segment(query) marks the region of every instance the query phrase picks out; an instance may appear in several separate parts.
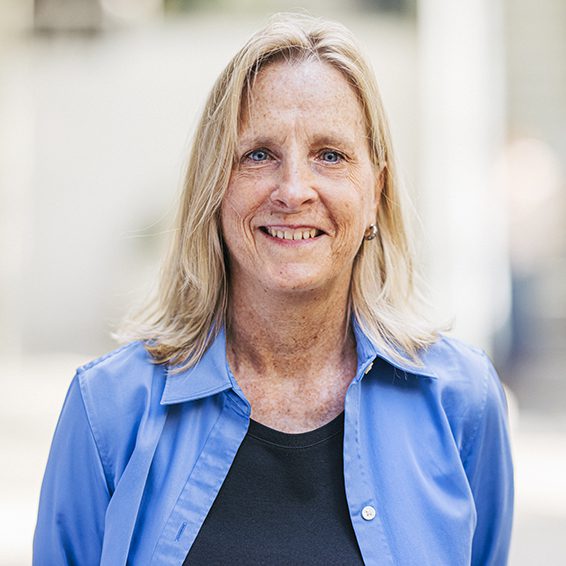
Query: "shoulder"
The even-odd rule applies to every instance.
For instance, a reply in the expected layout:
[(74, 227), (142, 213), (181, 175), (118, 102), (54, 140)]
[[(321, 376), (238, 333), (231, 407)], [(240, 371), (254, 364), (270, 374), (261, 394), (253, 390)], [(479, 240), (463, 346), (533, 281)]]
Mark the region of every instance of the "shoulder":
[(120, 462), (126, 464), (141, 425), (149, 420), (159, 419), (161, 411), (160, 403), (166, 379), (166, 368), (153, 362), (142, 342), (132, 342), (100, 357), (78, 368), (75, 380), (78, 385), (88, 421), (97, 445), (104, 466), (109, 477), (117, 477), (121, 473)]
[(163, 371), (162, 367), (154, 364), (142, 341), (137, 341), (126, 344), (87, 363), (77, 369), (77, 375), (82, 391), (102, 392), (109, 389), (116, 393), (138, 388), (141, 385), (148, 385), (154, 380), (156, 369)]
[(78, 368), (77, 372), (80, 374), (103, 372), (109, 369), (113, 371), (116, 368), (123, 368), (125, 364), (137, 363), (138, 364), (145, 364), (151, 361), (143, 342), (139, 341), (134, 341), (123, 345), (88, 362)]
[(142, 342), (136, 341), (125, 345), (98, 358), (78, 368), (77, 377), (86, 408), (88, 413), (108, 413), (110, 417), (115, 412), (131, 412), (138, 407), (142, 410), (150, 398), (160, 397), (165, 381), (165, 368), (154, 363)]
[(498, 375), (491, 360), (484, 351), (452, 337), (441, 336), (439, 340), (428, 348), (422, 357), (425, 368), (437, 376), (432, 388), (437, 402), (447, 416), (454, 433), (461, 441), (461, 447), (464, 453), (468, 450), (485, 424), (494, 420), (506, 419), (507, 405), (504, 391)]
[(464, 390), (468, 395), (484, 397), (486, 389), (490, 383), (498, 382), (499, 380), (493, 364), (485, 351), (452, 337), (442, 335), (439, 339), (422, 353), (422, 358), (425, 368), (437, 377), (438, 387), (447, 390)]

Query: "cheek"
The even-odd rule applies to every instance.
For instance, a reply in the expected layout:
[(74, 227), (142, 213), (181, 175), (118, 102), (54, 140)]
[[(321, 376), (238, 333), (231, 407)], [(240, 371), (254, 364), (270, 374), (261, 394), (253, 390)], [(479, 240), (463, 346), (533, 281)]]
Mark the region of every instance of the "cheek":
[(227, 213), (235, 215), (243, 220), (257, 211), (265, 200), (265, 184), (259, 179), (252, 175), (248, 175), (240, 173), (235, 173), (226, 191), (224, 198), (223, 208), (225, 207)]
[(340, 209), (344, 212), (340, 216), (340, 223), (351, 233), (363, 233), (375, 215), (373, 211), (374, 203), (371, 182), (367, 177), (359, 174), (352, 173), (349, 177), (349, 186), (347, 192), (344, 193), (345, 197), (340, 205)]
[(241, 227), (245, 222), (245, 220), (249, 213), (249, 205), (244, 197), (246, 196), (238, 190), (234, 191), (229, 189), (224, 197), (221, 208), (221, 214), (223, 229), (226, 230), (233, 230), (237, 227)]
[(362, 171), (357, 175), (353, 175), (351, 181), (354, 187), (356, 187), (359, 201), (359, 213), (360, 221), (363, 225), (363, 231), (376, 219), (377, 209), (376, 180), (372, 170), (368, 167), (368, 171)]
[(220, 214), (222, 230), (225, 241), (232, 253), (240, 254), (249, 249), (254, 247), (253, 219), (261, 205), (261, 201), (256, 198), (258, 193), (253, 185), (246, 183), (243, 186), (240, 182), (234, 183), (231, 182), (226, 191), (221, 206)]
[(339, 205), (339, 216), (337, 216), (337, 228), (341, 237), (337, 239), (333, 248), (333, 255), (337, 256), (354, 258), (362, 241), (365, 228), (365, 216), (363, 206), (363, 200), (359, 194), (354, 201), (351, 199)]
[(245, 211), (245, 207), (240, 195), (232, 190), (228, 189), (221, 204), (220, 214), (222, 231), (224, 239), (230, 251), (234, 252), (235, 249), (240, 248), (245, 237), (245, 228), (244, 223)]
[(237, 213), (244, 208), (245, 192), (240, 184), (231, 180), (227, 188), (223, 199), (222, 210), (223, 215), (229, 216), (235, 212)]
[(241, 216), (241, 212), (238, 200), (233, 198), (227, 193), (222, 203), (221, 210), (222, 227), (226, 229), (230, 229), (237, 221)]

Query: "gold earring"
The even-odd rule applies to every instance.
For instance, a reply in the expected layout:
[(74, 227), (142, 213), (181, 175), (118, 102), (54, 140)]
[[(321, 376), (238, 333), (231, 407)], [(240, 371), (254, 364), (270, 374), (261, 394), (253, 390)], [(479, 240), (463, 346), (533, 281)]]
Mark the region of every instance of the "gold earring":
[(370, 224), (370, 225), (365, 232), (364, 237), (365, 240), (368, 241), (372, 240), (377, 237), (378, 231), (377, 226), (374, 224)]

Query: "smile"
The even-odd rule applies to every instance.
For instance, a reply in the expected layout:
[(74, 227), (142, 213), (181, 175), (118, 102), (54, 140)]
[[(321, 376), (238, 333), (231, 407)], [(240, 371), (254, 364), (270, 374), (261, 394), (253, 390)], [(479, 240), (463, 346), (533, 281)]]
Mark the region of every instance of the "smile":
[(287, 240), (305, 240), (315, 238), (323, 233), (322, 231), (315, 228), (303, 227), (294, 228), (277, 226), (278, 227), (262, 226), (261, 230), (272, 237)]

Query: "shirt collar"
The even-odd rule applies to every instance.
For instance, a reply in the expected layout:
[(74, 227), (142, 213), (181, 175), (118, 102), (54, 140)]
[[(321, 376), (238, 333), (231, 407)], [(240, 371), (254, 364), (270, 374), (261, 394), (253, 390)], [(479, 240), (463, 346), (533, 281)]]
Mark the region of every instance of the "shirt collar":
[(215, 394), (232, 387), (232, 383), (228, 371), (226, 356), (226, 341), (223, 327), (197, 364), (186, 370), (174, 374), (175, 367), (167, 366), (166, 383), (160, 404), (170, 404), (199, 399)]
[[(226, 341), (225, 332), (223, 327), (199, 362), (195, 366), (175, 374), (171, 365), (167, 367), (165, 388), (161, 400), (161, 404), (171, 404), (200, 399), (220, 392), (235, 387), (228, 366), (226, 356)], [(438, 375), (425, 363), (421, 368), (397, 360), (377, 346), (364, 334), (358, 323), (354, 321), (353, 328), (356, 339), (358, 359), (358, 368), (357, 375), (364, 375), (359, 371), (362, 367), (370, 365), (373, 360), (378, 357), (384, 360), (394, 367), (406, 373), (435, 379)]]
[[(366, 364), (369, 360), (373, 361), (377, 357), (383, 359), (395, 368), (418, 377), (426, 377), (434, 379), (438, 378), (436, 372), (427, 364), (426, 359), (422, 359), (424, 365), (420, 366), (413, 365), (409, 362), (405, 362), (398, 360), (373, 343), (364, 333), (357, 320), (353, 320), (353, 328), (356, 340), (358, 359), (358, 375), (361, 366)], [(423, 354), (422, 358), (427, 357)], [(403, 356), (403, 352), (399, 353)]]

